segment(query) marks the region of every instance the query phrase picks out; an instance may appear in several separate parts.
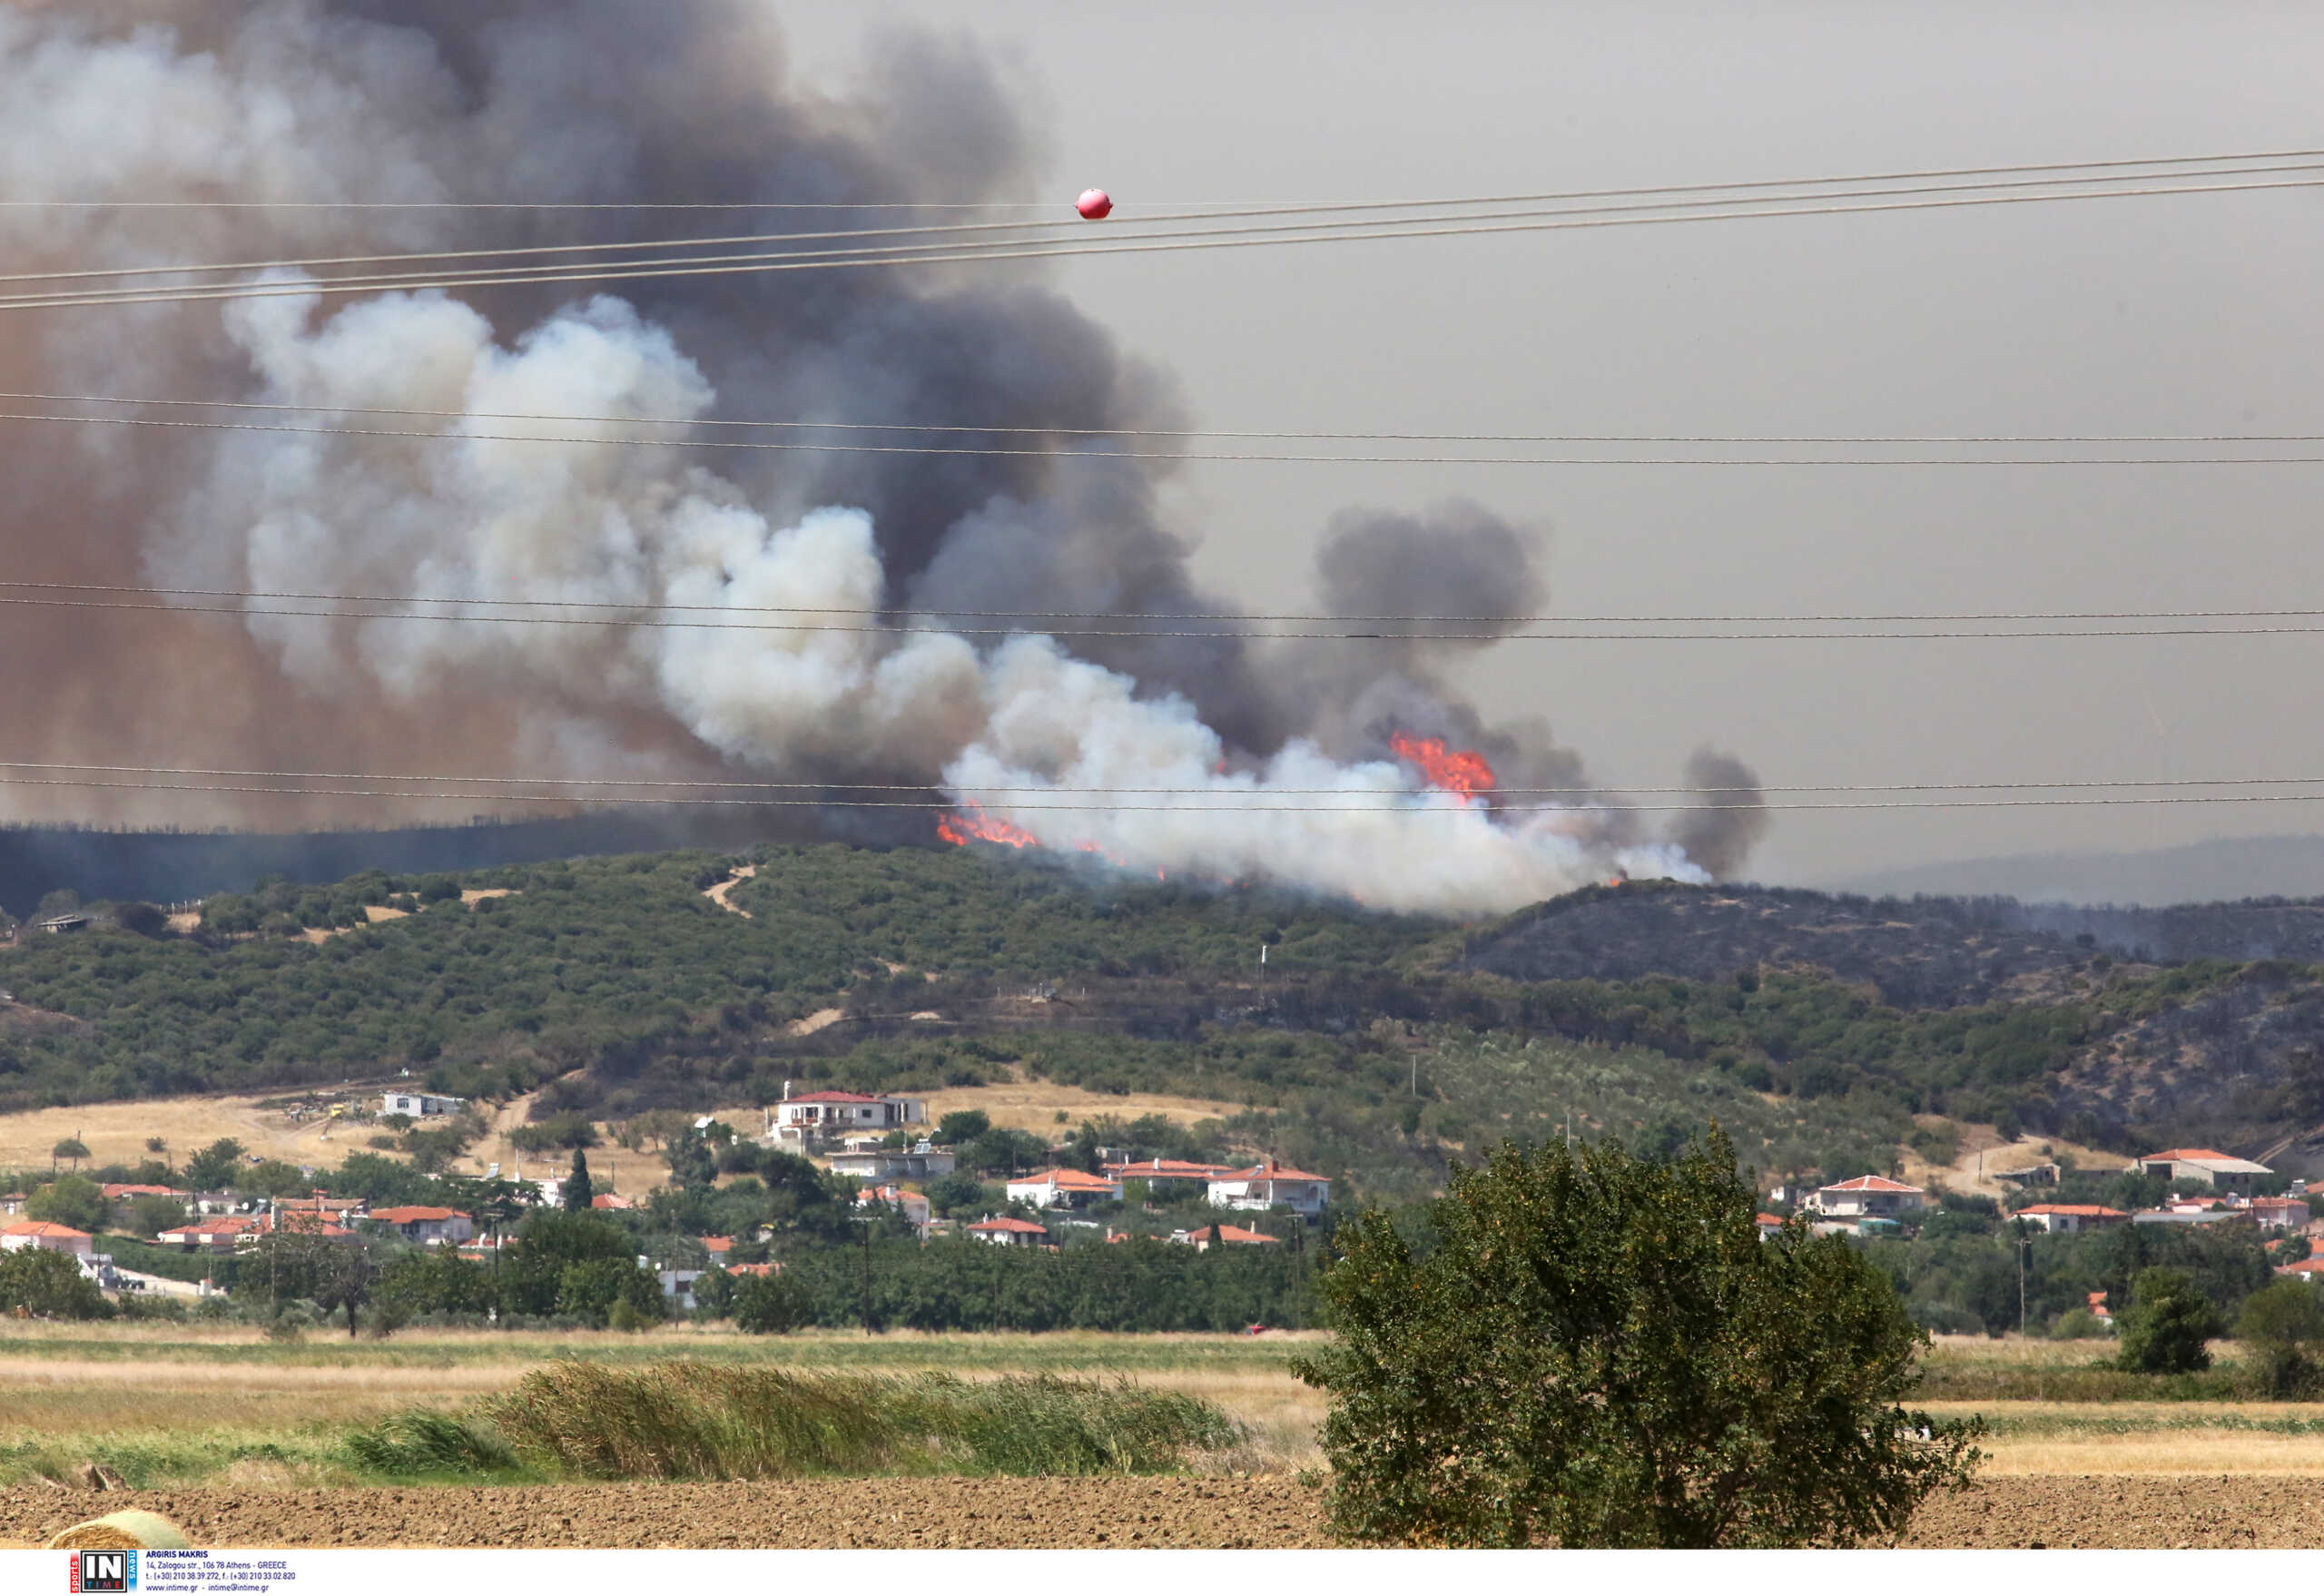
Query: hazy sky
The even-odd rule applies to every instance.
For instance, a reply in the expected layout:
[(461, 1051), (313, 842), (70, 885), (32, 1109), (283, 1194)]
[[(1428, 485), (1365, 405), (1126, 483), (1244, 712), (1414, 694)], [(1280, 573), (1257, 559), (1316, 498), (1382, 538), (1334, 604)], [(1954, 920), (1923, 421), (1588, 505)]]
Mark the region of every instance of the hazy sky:
[[(1221, 427), (1463, 431), (2324, 432), (2313, 381), (2323, 344), (2310, 265), (2324, 240), (2324, 190), (1082, 261), (1058, 280), (1132, 348), (1176, 369), (1200, 423)], [(1169, 6), (852, 1), (784, 5), (801, 77), (843, 79), (868, 28), (912, 23), (971, 32), (1013, 64), (1050, 147), (1057, 198), (1100, 182), (1129, 206), (1191, 201), (1412, 197), (2324, 146), (2324, 27), (2312, 6), (1515, 4), (1181, 3)], [(1206, 580), (1248, 606), (1299, 606), (1324, 517), (1348, 502), (1413, 506), (1454, 493), (1550, 527), (1552, 605), (1566, 613), (2324, 606), (2324, 558), (2311, 509), (2324, 466), (1936, 469), (1209, 465), (1190, 470), (1174, 505)], [(1544, 711), (1601, 781), (1666, 783), (1703, 742), (1746, 757), (1769, 783), (2280, 775), (2324, 768), (2307, 734), (2323, 637), (2127, 641), (1507, 644), (1484, 657), (1473, 683), (1488, 709)], [(1782, 815), (1751, 873), (1804, 882), (1945, 857), (2315, 830), (2313, 804)]]

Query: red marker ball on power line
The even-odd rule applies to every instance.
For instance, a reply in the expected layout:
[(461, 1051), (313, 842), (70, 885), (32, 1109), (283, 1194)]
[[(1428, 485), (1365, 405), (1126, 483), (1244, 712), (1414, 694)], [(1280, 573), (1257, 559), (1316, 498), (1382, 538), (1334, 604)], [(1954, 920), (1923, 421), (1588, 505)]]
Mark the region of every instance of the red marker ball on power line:
[(1093, 188), (1082, 192), (1076, 202), (1076, 209), (1085, 220), (1100, 220), (1106, 218), (1110, 212), (1113, 203), (1108, 194), (1102, 189)]

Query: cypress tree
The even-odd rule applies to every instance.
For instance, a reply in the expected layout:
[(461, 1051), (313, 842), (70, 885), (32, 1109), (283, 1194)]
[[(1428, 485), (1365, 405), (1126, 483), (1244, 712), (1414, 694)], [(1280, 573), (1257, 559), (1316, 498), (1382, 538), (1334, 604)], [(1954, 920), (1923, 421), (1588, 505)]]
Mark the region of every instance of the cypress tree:
[(562, 1207), (568, 1211), (587, 1212), (593, 1207), (594, 1190), (584, 1150), (576, 1148), (570, 1172), (562, 1188)]

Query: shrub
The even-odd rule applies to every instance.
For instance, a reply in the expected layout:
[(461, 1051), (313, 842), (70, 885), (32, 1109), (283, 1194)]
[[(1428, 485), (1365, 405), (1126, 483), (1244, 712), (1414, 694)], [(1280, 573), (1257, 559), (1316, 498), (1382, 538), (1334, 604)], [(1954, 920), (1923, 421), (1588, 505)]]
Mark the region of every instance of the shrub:
[(2319, 1370), (2310, 1356), (2311, 1350), (2324, 1342), (2324, 1286), (2288, 1277), (2273, 1282), (2247, 1297), (2235, 1325), (2236, 1337), (2248, 1348), (2255, 1379), (2263, 1394), (2282, 1400), (2309, 1395), (2319, 1383)]
[(41, 1247), (25, 1247), (0, 1256), (0, 1312), (22, 1311), (31, 1316), (84, 1319), (108, 1317), (112, 1312), (100, 1289), (82, 1272), (77, 1261), (63, 1253)]
[(65, 1175), (34, 1191), (25, 1205), (29, 1218), (60, 1224), (93, 1234), (103, 1227), (107, 1208), (99, 1185), (83, 1176)]
[(1333, 1394), (1323, 1442), (1334, 1470), (1331, 1518), (1343, 1539), (1443, 1545), (1688, 1546), (1844, 1544), (1897, 1529), (1932, 1490), (1967, 1483), (1976, 1426), (1937, 1422), (1896, 1405), (1917, 1381), (1913, 1355), (1926, 1343), (1884, 1276), (1840, 1237), (1758, 1236), (1754, 1187), (1738, 1176), (1731, 1147), (1718, 1129), (1671, 1161), (1639, 1160), (1613, 1142), (1588, 1148), (1503, 1147), (1482, 1169), (1453, 1168), (1448, 1195), (1430, 1209), (1434, 1248), (1421, 1257), (1383, 1214), (1365, 1214), (1343, 1257), (1322, 1280), (1339, 1339), (1294, 1372)]
[(805, 1326), (812, 1318), (812, 1305), (807, 1289), (796, 1280), (778, 1272), (749, 1278), (734, 1290), (731, 1302), (736, 1327), (749, 1334), (787, 1334)]
[(2141, 1271), (2133, 1282), (2132, 1304), (2121, 1327), (2120, 1367), (2130, 1371), (2162, 1374), (2188, 1374), (2208, 1369), (2211, 1360), (2205, 1342), (2221, 1329), (2218, 1311), (2184, 1270), (2157, 1266)]

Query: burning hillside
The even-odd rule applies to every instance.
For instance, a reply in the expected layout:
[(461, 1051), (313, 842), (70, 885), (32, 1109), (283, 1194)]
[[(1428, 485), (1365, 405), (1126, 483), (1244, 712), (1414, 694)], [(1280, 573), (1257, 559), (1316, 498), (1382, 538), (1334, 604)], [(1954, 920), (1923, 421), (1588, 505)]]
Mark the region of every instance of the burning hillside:
[[(1728, 799), (1658, 832), (1589, 795), (1581, 763), (1537, 720), (1487, 723), (1452, 685), (1452, 667), (1546, 601), (1532, 536), (1475, 505), (1342, 512), (1325, 530), (1316, 576), (1326, 614), (1462, 618), (1322, 650), (1264, 641), (1189, 575), (1187, 536), (1157, 511), (1160, 465), (1081, 440), (1088, 430), (1183, 427), (1162, 383), (1021, 265), (957, 273), (918, 268), (645, 281), (614, 295), (549, 283), (43, 312), (0, 358), (15, 391), (202, 397), (287, 409), (290, 426), (124, 437), (104, 428), (0, 432), (17, 512), (0, 537), (21, 579), (457, 602), (430, 622), (208, 599), (140, 623), (137, 649), (86, 645), (102, 611), (32, 610), (0, 635), (0, 673), (32, 681), (70, 645), (74, 689), (0, 701), (0, 739), (21, 758), (284, 770), (532, 772), (584, 781), (681, 778), (924, 787), (950, 809), (838, 802), (817, 817), (834, 834), (1029, 848), (1052, 838), (1133, 871), (1268, 878), (1406, 910), (1507, 909), (1617, 872), (1694, 879), (1738, 868), (1759, 816)], [(25, 271), (645, 241), (684, 226), (642, 204), (766, 204), (766, 227), (860, 226), (862, 204), (900, 226), (1041, 188), (1028, 134), (984, 61), (958, 42), (901, 36), (881, 45), (853, 98), (787, 87), (768, 9), (739, 0), (514, 0), (506, 5), (287, 0), (191, 10), (154, 0), (0, 9), (0, 99), (19, 121), (1, 237)], [(346, 795), (108, 792), (109, 812), (60, 788), (72, 817), (276, 823), (348, 815)], [(666, 424), (781, 419), (864, 428), (965, 427), (936, 455), (731, 439)], [(285, 203), (282, 209), (111, 210), (88, 202), (176, 194)], [(512, 603), (561, 605), (587, 625), (496, 623)], [(409, 805), (375, 798), (359, 818), (397, 819)], [(1543, 787), (1573, 798), (1556, 809), (1515, 794)]]

